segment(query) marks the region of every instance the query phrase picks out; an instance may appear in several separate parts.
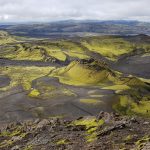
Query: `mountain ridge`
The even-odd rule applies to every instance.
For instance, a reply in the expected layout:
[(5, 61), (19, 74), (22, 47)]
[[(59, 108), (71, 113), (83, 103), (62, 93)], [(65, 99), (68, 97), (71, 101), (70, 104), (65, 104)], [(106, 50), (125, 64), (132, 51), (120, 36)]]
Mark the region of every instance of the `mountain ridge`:
[(45, 22), (46, 23), (41, 22), (33, 23), (18, 23), (10, 24), (4, 23), (0, 24), (0, 30), (4, 30), (9, 32), (14, 35), (24, 36), (35, 37), (52, 37), (71, 36), (77, 36), (77, 34), (83, 33), (84, 36), (89, 33), (93, 34), (120, 35), (130, 35), (145, 34), (150, 35), (150, 23), (148, 22), (133, 21), (123, 20), (102, 21), (90, 20), (65, 20), (65, 21)]

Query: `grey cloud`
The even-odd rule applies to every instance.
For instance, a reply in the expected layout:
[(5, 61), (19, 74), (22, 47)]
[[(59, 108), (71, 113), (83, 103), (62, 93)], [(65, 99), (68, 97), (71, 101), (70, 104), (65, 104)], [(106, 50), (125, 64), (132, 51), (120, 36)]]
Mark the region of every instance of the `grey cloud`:
[(134, 19), (144, 21), (150, 21), (150, 10), (149, 8), (150, 4), (150, 0), (73, 0), (21, 0), (0, 0), (0, 21), (52, 21), (56, 20), (77, 19), (93, 19), (106, 20), (127, 19)]

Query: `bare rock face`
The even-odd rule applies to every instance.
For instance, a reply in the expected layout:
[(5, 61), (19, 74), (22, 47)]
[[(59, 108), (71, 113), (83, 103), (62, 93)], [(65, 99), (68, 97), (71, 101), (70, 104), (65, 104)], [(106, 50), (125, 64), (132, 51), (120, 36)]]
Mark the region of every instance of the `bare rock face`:
[(45, 119), (43, 120), (38, 123), (36, 128), (39, 129), (43, 128), (43, 127), (48, 125), (50, 123), (49, 120)]
[(146, 143), (146, 144), (142, 150), (149, 150), (150, 148), (150, 142)]

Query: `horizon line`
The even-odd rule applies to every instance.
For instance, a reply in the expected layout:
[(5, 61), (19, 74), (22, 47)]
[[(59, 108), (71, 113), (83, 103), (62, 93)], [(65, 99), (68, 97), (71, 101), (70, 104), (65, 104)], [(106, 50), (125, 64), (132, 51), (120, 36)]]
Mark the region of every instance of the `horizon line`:
[(70, 22), (68, 21), (72, 22), (70, 21), (74, 22), (72, 21), (79, 22), (89, 22), (87, 21), (92, 22), (110, 22), (108, 21), (113, 22), (118, 22), (116, 21), (120, 22), (118, 21), (129, 22), (137, 22), (150, 23), (150, 21), (145, 21), (135, 20), (121, 19), (104, 20), (92, 19), (65, 19), (67, 20), (63, 19), (65, 20), (60, 20), (46, 21), (4, 21), (0, 22), (0, 24), (23, 24), (21, 23), (28, 24), (32, 23), (30, 24), (35, 23), (48, 23), (63, 22), (68, 22), (66, 21)]

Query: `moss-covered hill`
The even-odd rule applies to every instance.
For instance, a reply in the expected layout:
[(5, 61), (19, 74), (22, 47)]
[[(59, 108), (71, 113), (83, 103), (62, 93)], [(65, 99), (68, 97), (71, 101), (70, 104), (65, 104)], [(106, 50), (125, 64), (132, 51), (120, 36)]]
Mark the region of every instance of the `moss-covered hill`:
[(108, 112), (116, 111), (121, 114), (128, 115), (133, 115), (150, 116), (150, 84), (149, 80), (150, 74), (149, 69), (150, 63), (149, 59), (150, 55), (150, 37), (145, 35), (129, 36), (104, 36), (82, 37), (66, 39), (44, 39), (40, 40), (34, 39), (24, 39), (24, 41), (8, 40), (14, 38), (5, 32), (1, 32), (0, 37), (1, 44), (0, 49), (0, 104), (2, 108), (0, 109), (1, 121), (11, 120), (23, 118), (23, 119), (40, 117), (47, 118), (54, 116), (65, 117), (84, 116), (88, 114), (96, 114), (101, 110), (110, 111)]
[(3, 45), (4, 44), (16, 42), (15, 38), (12, 37), (14, 36), (10, 36), (7, 32), (3, 31), (0, 30), (0, 45)]
[[(109, 60), (114, 61), (118, 60), (121, 56), (130, 55), (140, 54), (145, 56), (149, 54), (150, 50), (150, 46), (149, 42), (150, 40), (149, 36), (142, 38), (142, 34), (138, 37), (142, 39), (137, 41), (133, 39), (139, 38), (135, 36), (135, 38), (131, 39), (126, 37), (112, 36), (87, 37), (83, 38), (77, 38), (79, 39), (74, 38), (71, 40), (62, 40), (64, 39), (58, 40), (44, 40), (25, 42), (13, 44), (12, 43), (11, 47), (6, 46), (1, 48), (1, 57), (16, 60), (23, 60), (44, 61), (53, 61), (54, 57), (57, 60), (64, 61), (72, 59), (86, 59), (91, 57), (100, 58), (100, 56), (102, 56)], [(4, 33), (1, 40), (0, 39), (1, 43), (5, 40), (5, 44), (6, 43), (14, 42), (14, 39), (5, 32), (0, 33)]]
[(52, 70), (52, 72), (48, 76), (60, 78), (59, 79), (59, 81), (64, 84), (79, 86), (89, 86), (98, 87), (107, 90), (113, 90), (118, 98), (119, 100), (113, 106), (114, 109), (120, 113), (131, 115), (134, 114), (138, 114), (148, 116), (150, 116), (150, 112), (149, 107), (150, 109), (149, 92), (150, 88), (149, 83), (147, 83), (133, 76), (128, 76), (124, 77), (124, 75), (120, 73), (116, 72), (112, 70), (105, 64), (92, 59), (90, 60), (85, 60), (75, 61), (70, 64), (66, 67), (61, 68)]

